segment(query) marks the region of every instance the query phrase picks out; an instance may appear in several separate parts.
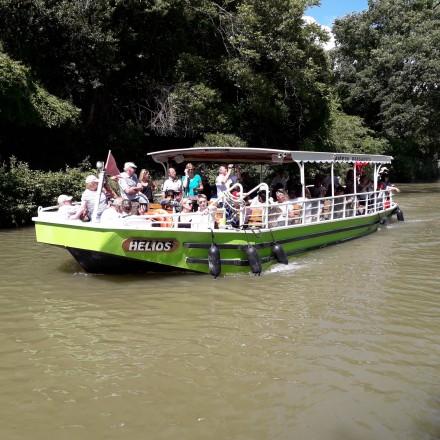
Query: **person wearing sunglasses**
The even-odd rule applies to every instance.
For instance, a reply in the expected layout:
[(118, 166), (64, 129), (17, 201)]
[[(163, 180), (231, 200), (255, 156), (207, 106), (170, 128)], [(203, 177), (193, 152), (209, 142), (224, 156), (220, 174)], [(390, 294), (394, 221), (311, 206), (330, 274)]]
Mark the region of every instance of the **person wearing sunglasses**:
[(180, 228), (191, 228), (193, 223), (194, 218), (194, 214), (192, 212), (192, 201), (188, 198), (183, 198), (181, 201), (181, 209), (180, 214), (178, 218), (178, 222), (177, 227)]

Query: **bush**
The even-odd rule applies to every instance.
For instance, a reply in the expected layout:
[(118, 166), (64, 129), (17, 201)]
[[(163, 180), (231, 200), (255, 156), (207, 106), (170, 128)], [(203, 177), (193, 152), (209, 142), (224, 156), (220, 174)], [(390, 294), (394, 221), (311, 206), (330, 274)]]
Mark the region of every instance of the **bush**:
[(87, 158), (74, 169), (66, 165), (66, 169), (55, 172), (46, 172), (30, 169), (27, 163), (17, 161), (16, 157), (11, 157), (8, 164), (3, 162), (0, 166), (0, 228), (30, 224), (32, 217), (37, 215), (38, 206), (53, 206), (57, 204), (57, 199), (60, 194), (72, 195), (75, 200), (79, 201), (84, 188), (84, 180), (87, 175), (96, 171), (90, 171), (91, 166)]

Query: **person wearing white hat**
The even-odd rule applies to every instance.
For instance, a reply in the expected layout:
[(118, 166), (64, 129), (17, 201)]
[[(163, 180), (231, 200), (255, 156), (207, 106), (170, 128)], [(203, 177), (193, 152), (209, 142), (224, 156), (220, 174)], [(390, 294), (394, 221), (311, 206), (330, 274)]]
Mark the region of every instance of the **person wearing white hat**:
[(58, 214), (62, 219), (67, 220), (71, 219), (76, 213), (77, 211), (77, 207), (75, 207), (72, 203), (73, 197), (71, 196), (65, 195), (63, 194), (58, 197)]
[(139, 199), (139, 192), (142, 191), (143, 187), (141, 183), (139, 183), (138, 178), (135, 172), (137, 167), (133, 162), (126, 162), (124, 165), (124, 172), (120, 176), (118, 183), (122, 198), (132, 201), (132, 214), (137, 215), (140, 206)]
[[(98, 189), (99, 179), (94, 175), (89, 175), (85, 180), (86, 188), (81, 197), (81, 203), (80, 207), (75, 215), (70, 218), (71, 220), (83, 218), (91, 220), (95, 205), (97, 196), (96, 192)], [(101, 191), (98, 207), (96, 219), (99, 223), (102, 212), (106, 209), (107, 205), (107, 201), (106, 196), (104, 191)]]

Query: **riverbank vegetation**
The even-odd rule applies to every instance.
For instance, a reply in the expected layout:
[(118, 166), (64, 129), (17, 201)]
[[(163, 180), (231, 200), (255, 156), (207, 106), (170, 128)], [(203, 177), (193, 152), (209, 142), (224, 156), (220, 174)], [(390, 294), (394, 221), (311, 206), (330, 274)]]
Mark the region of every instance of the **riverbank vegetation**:
[(59, 194), (67, 194), (73, 196), (75, 200), (79, 201), (84, 190), (84, 179), (90, 173), (91, 165), (87, 159), (75, 167), (67, 167), (58, 171), (50, 171), (32, 170), (27, 163), (18, 160), (13, 156), (9, 161), (0, 164), (0, 193), (1, 197), (0, 210), (0, 228), (20, 226), (30, 223), (32, 217), (36, 215), (39, 206), (56, 206)]
[[(162, 149), (211, 144), (214, 138), (220, 143), (236, 138), (236, 145), (389, 154), (395, 157), (393, 176), (400, 181), (435, 177), (438, 173), (440, 126), (440, 59), (439, 2), (434, 0), (373, 0), (365, 12), (348, 15), (335, 21), (333, 29), (337, 45), (327, 53), (322, 46), (330, 37), (319, 25), (305, 22), (303, 15), (308, 6), (319, 4), (319, 0), (227, 0), (220, 4), (207, 0), (134, 1), (128, 0), (0, 0), (0, 161), (15, 157), (33, 169), (57, 170), (90, 157), (92, 163), (105, 157), (109, 148), (121, 161), (132, 160), (148, 165), (145, 153)], [(3, 163), (4, 170), (9, 171), (9, 163)]]

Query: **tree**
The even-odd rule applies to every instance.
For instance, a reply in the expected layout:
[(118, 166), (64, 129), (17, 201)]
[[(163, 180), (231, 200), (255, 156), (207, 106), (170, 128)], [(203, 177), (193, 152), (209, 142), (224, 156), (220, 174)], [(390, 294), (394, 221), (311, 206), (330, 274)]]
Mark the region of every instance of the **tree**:
[[(176, 143), (190, 145), (211, 133), (233, 134), (252, 146), (279, 146), (293, 148), (325, 136), (324, 123), (329, 116), (330, 62), (325, 52), (317, 43), (329, 37), (317, 26), (304, 23), (302, 16), (307, 5), (317, 4), (318, 0), (226, 0), (221, 4), (206, 0), (135, 1), (131, 0), (0, 0), (0, 42), (5, 53), (29, 67), (44, 89), (60, 98), (69, 100), (81, 110), (81, 128), (63, 138), (66, 145), (65, 152), (96, 149), (101, 154), (107, 148), (129, 150), (132, 156)], [(57, 148), (58, 138), (53, 140), (53, 149)], [(29, 132), (28, 140), (38, 138)], [(15, 133), (10, 133), (9, 140), (16, 138)]]
[(60, 99), (48, 93), (33, 77), (30, 69), (13, 60), (0, 51), (0, 127), (7, 124), (13, 124), (21, 128), (29, 125), (33, 125), (47, 127), (58, 127), (66, 123), (75, 123), (78, 119), (80, 111), (68, 102)]
[(363, 119), (354, 115), (348, 115), (341, 110), (339, 105), (336, 101), (332, 107), (328, 137), (326, 141), (327, 146), (326, 151), (345, 152), (355, 152), (363, 154), (385, 154), (390, 150), (390, 146), (387, 140), (377, 132), (367, 127)]
[(440, 153), (440, 65), (440, 30), (438, 26), (440, 15), (440, 9), (437, 2), (425, 0), (369, 0), (369, 10), (359, 14), (352, 14), (336, 21), (333, 29), (337, 44), (332, 56), (335, 70), (335, 85), (345, 112), (363, 117), (369, 127), (383, 133), (388, 139), (392, 148), (392, 153), (419, 159), (427, 159), (438, 158)]

